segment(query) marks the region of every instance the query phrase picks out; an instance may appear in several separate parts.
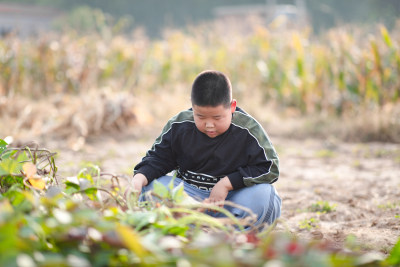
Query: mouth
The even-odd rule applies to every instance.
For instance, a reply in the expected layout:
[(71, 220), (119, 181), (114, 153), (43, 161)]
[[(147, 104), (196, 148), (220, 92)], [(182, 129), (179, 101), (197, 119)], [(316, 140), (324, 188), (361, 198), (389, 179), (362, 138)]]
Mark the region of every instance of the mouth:
[(206, 134), (209, 136), (216, 136), (217, 132), (216, 134), (216, 131), (206, 131)]

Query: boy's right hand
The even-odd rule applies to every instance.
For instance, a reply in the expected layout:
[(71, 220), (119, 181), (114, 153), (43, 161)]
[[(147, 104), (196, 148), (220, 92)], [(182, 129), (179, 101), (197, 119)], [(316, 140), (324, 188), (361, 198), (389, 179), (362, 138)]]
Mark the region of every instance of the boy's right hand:
[(134, 175), (133, 178), (130, 182), (128, 187), (125, 191), (124, 196), (125, 194), (125, 198), (127, 197), (129, 193), (134, 192), (141, 193), (143, 187), (147, 185), (148, 183), (148, 181), (144, 174), (138, 173)]

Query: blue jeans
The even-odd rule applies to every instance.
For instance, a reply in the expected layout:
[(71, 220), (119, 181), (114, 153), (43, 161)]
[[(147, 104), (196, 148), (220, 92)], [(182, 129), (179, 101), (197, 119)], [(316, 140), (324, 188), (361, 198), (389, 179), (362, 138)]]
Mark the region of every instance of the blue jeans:
[[(280, 217), (281, 211), (281, 199), (274, 187), (270, 184), (257, 184), (250, 187), (246, 187), (241, 189), (230, 191), (227, 196), (226, 200), (249, 209), (258, 217), (254, 225), (259, 225), (263, 223), (272, 224), (276, 219)], [(191, 197), (200, 202), (209, 197), (210, 192), (195, 187), (191, 185), (179, 178), (174, 178), (174, 188), (183, 182), (184, 184), (184, 191)], [(154, 182), (157, 181), (166, 186), (171, 182), (173, 176), (162, 176), (143, 188), (141, 200), (142, 200), (145, 192), (152, 190)], [(240, 219), (248, 216), (248, 213), (238, 207), (233, 207), (226, 204), (224, 208)], [(223, 214), (210, 212), (208, 214), (214, 217), (223, 217)]]

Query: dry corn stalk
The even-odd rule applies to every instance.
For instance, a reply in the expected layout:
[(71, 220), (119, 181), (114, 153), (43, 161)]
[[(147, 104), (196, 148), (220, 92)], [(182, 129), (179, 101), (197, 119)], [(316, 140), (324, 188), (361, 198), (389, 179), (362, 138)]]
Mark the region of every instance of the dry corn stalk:
[(85, 138), (93, 134), (116, 131), (120, 131), (135, 124), (136, 122), (136, 115), (134, 111), (134, 97), (125, 92), (121, 92), (115, 93), (110, 90), (105, 90), (99, 91), (94, 90), (78, 95), (58, 95), (36, 102), (21, 98), (9, 98), (0, 100), (0, 120), (5, 124), (10, 134), (17, 134), (21, 132), (27, 132), (32, 135), (37, 135), (58, 137), (70, 139), (82, 137)]

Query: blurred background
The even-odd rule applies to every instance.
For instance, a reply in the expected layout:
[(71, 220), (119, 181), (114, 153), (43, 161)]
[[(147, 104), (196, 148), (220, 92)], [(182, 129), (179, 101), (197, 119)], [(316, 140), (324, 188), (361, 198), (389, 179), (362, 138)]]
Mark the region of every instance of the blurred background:
[(216, 69), (226, 73), (232, 80), (235, 95), (241, 107), (251, 113), (273, 134), (296, 138), (311, 137), (327, 138), (334, 137), (344, 141), (373, 141), (400, 142), (400, 0), (296, 0), (290, 1), (268, 0), (264, 1), (248, 0), (147, 0), (96, 0), (0, 0), (0, 136), (18, 139), (47, 138), (60, 138), (74, 144), (83, 144), (89, 137), (109, 133), (133, 133), (161, 127), (167, 119), (183, 108), (190, 107), (189, 91), (192, 81), (199, 72), (205, 69)]
[(73, 28), (77, 30), (92, 30), (104, 23), (116, 22), (123, 19), (125, 34), (137, 27), (144, 27), (147, 35), (158, 38), (165, 27), (170, 27), (183, 29), (188, 24), (195, 24), (224, 17), (242, 17), (250, 15), (260, 15), (267, 25), (280, 16), (290, 20), (295, 23), (309, 23), (314, 32), (318, 33), (330, 28), (349, 23), (355, 23), (366, 26), (377, 23), (384, 23), (388, 28), (393, 28), (400, 13), (400, 3), (396, 0), (339, 0), (335, 1), (325, 0), (194, 0), (187, 1), (183, 0), (171, 0), (167, 1), (157, 0), (142, 1), (138, 0), (118, 0), (112, 1), (100, 0), (96, 1), (90, 0), (1, 0), (1, 28), (2, 32), (17, 30), (22, 34), (34, 33), (38, 30), (60, 29)]

